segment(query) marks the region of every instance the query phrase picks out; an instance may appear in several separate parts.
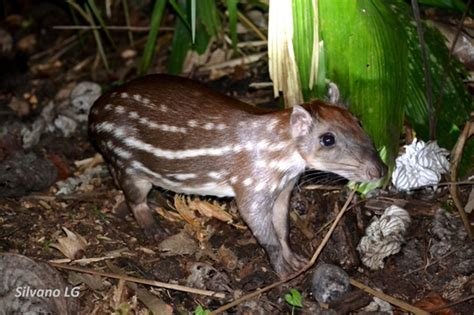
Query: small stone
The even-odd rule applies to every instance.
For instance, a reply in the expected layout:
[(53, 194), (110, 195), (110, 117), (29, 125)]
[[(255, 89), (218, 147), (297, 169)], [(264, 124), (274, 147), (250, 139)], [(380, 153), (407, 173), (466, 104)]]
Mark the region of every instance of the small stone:
[(320, 303), (328, 304), (341, 299), (346, 293), (350, 291), (350, 280), (348, 274), (342, 269), (334, 265), (326, 264), (319, 264), (314, 272), (312, 280), (312, 290), (314, 298)]

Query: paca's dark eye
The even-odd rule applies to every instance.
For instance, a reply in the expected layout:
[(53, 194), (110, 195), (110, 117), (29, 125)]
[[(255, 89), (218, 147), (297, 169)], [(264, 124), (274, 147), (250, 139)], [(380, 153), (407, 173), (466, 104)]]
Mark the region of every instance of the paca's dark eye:
[(321, 136), (320, 137), (320, 144), (324, 147), (330, 147), (334, 145), (336, 141), (335, 138), (335, 136), (331, 133), (326, 133)]

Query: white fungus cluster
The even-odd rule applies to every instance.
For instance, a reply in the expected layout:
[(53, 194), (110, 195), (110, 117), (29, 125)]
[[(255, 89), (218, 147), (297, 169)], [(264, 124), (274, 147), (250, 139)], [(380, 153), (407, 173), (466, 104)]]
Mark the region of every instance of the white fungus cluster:
[(447, 173), (449, 169), (449, 162), (447, 158), (449, 152), (445, 149), (439, 147), (436, 141), (426, 143), (415, 138), (412, 144), (405, 146), (405, 153), (396, 159), (396, 167), (392, 175), (392, 184), (399, 190), (404, 191), (428, 185), (435, 185), (439, 183), (442, 174)]
[(366, 236), (362, 237), (357, 248), (361, 257), (361, 259), (364, 265), (374, 270), (381, 269), (384, 267), (383, 259), (391, 255), (399, 252), (404, 241), (404, 235), (411, 221), (409, 213), (405, 210), (397, 206), (393, 205), (385, 209), (385, 210), (383, 215), (379, 218), (375, 217), (371, 223), (366, 229)]

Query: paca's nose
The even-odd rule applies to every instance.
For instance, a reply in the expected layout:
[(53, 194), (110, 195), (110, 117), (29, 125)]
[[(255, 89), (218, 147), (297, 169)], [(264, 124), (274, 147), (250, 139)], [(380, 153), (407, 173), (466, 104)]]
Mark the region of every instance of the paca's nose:
[(388, 169), (386, 165), (384, 163), (380, 162), (381, 163), (375, 163), (374, 165), (367, 167), (366, 173), (367, 177), (371, 180), (375, 180), (379, 179), (383, 177), (387, 174)]

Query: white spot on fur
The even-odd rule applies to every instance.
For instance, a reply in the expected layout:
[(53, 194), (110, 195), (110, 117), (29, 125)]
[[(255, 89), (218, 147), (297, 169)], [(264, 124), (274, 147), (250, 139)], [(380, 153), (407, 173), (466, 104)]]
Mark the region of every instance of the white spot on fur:
[(278, 123), (278, 119), (274, 118), (272, 119), (271, 119), (267, 125), (267, 131), (272, 132)]
[(252, 178), (246, 178), (243, 182), (244, 185), (246, 186), (250, 186), (253, 182)]
[(252, 151), (254, 147), (254, 144), (251, 142), (249, 141), (245, 143), (245, 149), (248, 151)]
[(145, 97), (143, 97), (142, 100), (143, 103), (146, 104), (150, 104), (151, 103), (150, 99), (149, 99)]
[(271, 192), (275, 192), (278, 186), (276, 182), (272, 184), (271, 188)]
[(187, 123), (188, 126), (192, 128), (198, 127), (197, 126), (198, 124), (196, 120), (189, 120)]
[(265, 188), (265, 183), (261, 182), (257, 184), (255, 188), (255, 191), (258, 192), (262, 190), (263, 190), (264, 186)]
[(117, 114), (121, 114), (125, 113), (125, 109), (124, 107), (119, 105), (120, 106), (117, 106), (115, 107), (115, 111)]
[(160, 111), (166, 113), (168, 111), (168, 107), (166, 105), (162, 104), (160, 104), (159, 109)]
[(108, 104), (104, 107), (106, 111), (107, 110), (111, 110), (113, 107), (113, 105), (112, 104)]
[(225, 124), (221, 123), (217, 125), (216, 128), (218, 130), (223, 130), (227, 128), (227, 125)]
[(207, 130), (212, 130), (214, 127), (214, 123), (210, 122), (208, 123), (207, 123), (202, 127)]
[(258, 142), (256, 146), (257, 148), (258, 149), (263, 150), (267, 149), (270, 143), (266, 140), (262, 140)]
[(120, 94), (121, 98), (125, 99), (129, 98), (129, 95), (125, 92), (123, 92)]
[(132, 98), (136, 101), (141, 102), (142, 100), (142, 99), (141, 95), (137, 94), (134, 94)]
[(139, 116), (137, 112), (133, 111), (129, 113), (129, 117), (132, 119), (139, 119)]
[(264, 160), (259, 159), (259, 160), (256, 161), (256, 166), (259, 167), (263, 168), (267, 167), (267, 162)]
[(116, 96), (117, 94), (117, 92), (112, 92), (110, 95), (112, 98)]
[(281, 142), (270, 144), (269, 143), (268, 150), (274, 152), (276, 151), (280, 151), (286, 149), (290, 146), (290, 143), (285, 141), (283, 142)]
[(230, 178), (230, 183), (232, 184), (236, 184), (238, 180), (238, 177), (236, 176), (234, 176)]

